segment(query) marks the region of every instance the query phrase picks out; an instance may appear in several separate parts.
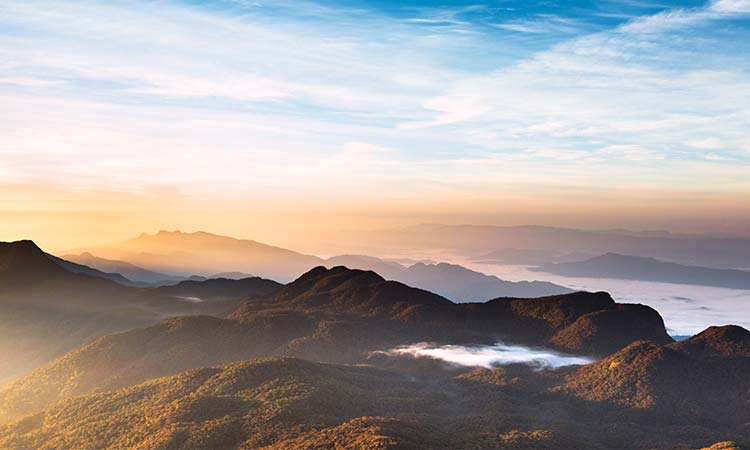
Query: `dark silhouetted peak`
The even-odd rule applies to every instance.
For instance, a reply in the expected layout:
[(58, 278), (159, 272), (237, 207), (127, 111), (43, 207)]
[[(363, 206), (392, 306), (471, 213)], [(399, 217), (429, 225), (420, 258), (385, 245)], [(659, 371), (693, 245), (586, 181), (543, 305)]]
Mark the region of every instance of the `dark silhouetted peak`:
[(637, 304), (616, 304), (615, 307), (589, 313), (580, 317), (573, 323), (557, 332), (550, 341), (554, 345), (567, 350), (585, 354), (609, 354), (633, 342), (634, 338), (648, 340), (660, 344), (666, 344), (674, 341), (666, 332), (663, 320), (657, 311), (648, 306)]
[(323, 266), (317, 266), (302, 275), (294, 281), (285, 287), (279, 298), (282, 299), (291, 299), (305, 292), (318, 291), (328, 291), (342, 287), (361, 286), (376, 284), (386, 281), (373, 271), (367, 271), (355, 269), (349, 269), (343, 266), (338, 266), (328, 269)]
[(311, 282), (315, 282), (323, 277), (327, 275), (332, 271), (340, 266), (330, 269), (330, 270), (323, 266), (316, 266), (303, 274), (287, 286), (299, 285), (306, 284)]
[[(369, 316), (376, 315), (390, 315), (397, 314), (406, 308), (416, 305), (455, 305), (439, 295), (392, 281), (387, 281), (375, 272), (351, 269), (341, 266), (337, 266), (330, 269), (320, 266), (312, 269), (272, 295), (275, 301), (286, 306), (306, 310), (325, 310), (335, 313), (355, 313)], [(233, 316), (240, 314), (241, 306)]]
[(674, 349), (682, 351), (696, 357), (729, 356), (739, 356), (750, 357), (750, 331), (739, 326), (731, 325), (725, 326), (712, 326), (697, 335), (685, 340), (671, 345)]
[(164, 286), (153, 288), (152, 292), (157, 294), (189, 298), (196, 298), (202, 301), (228, 299), (236, 299), (251, 296), (263, 296), (277, 291), (282, 285), (274, 281), (265, 279), (258, 277), (252, 277), (248, 278), (238, 279), (215, 278), (204, 280), (184, 280), (174, 285)]
[(6, 282), (24, 282), (39, 278), (43, 278), (64, 273), (64, 270), (53, 262), (48, 257), (33, 241), (27, 240), (0, 243), (0, 276)]
[(328, 275), (324, 278), (333, 284), (337, 284), (342, 285), (348, 283), (358, 285), (369, 285), (383, 283), (385, 279), (373, 271), (368, 270), (350, 269), (344, 266), (337, 266), (332, 268), (328, 271)]
[(30, 262), (35, 258), (41, 261), (46, 259), (44, 252), (31, 240), (19, 240), (21, 241), (7, 242), (0, 243), (0, 262), (4, 267), (19, 262)]
[[(531, 299), (513, 300), (512, 305), (513, 310), (521, 315), (545, 320), (555, 327), (565, 326), (571, 324), (584, 314), (614, 307), (615, 303), (609, 293), (603, 292), (590, 293), (581, 291), (568, 294), (549, 296)], [(509, 299), (496, 299), (491, 302), (503, 302)]]

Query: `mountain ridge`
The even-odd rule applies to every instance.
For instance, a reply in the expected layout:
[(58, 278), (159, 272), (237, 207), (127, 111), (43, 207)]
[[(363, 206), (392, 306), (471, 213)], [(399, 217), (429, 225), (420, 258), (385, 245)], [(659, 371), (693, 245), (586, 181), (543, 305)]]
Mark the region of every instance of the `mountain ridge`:
[(509, 248), (529, 250), (549, 250), (561, 253), (572, 253), (601, 254), (609, 252), (620, 253), (630, 253), (672, 261), (682, 264), (702, 265), (713, 268), (750, 268), (750, 239), (741, 237), (720, 237), (697, 235), (656, 235), (652, 233), (596, 231), (568, 228), (536, 226), (453, 225), (430, 224), (426, 225), (372, 231), (352, 232), (347, 235), (352, 242), (368, 242), (369, 246), (391, 249), (448, 249), (473, 258), (498, 249)]
[(109, 260), (100, 256), (85, 258), (73, 255), (73, 259), (84, 263), (88, 262), (100, 269), (116, 272), (119, 267), (134, 280), (153, 281), (155, 277), (152, 273), (145, 277), (132, 267), (134, 263), (141, 270), (163, 272), (162, 277), (183, 278), (190, 275), (212, 276), (219, 273), (242, 271), (284, 282), (292, 281), (300, 274), (320, 265), (331, 267), (339, 265), (366, 270), (374, 270), (386, 278), (431, 291), (460, 302), (473, 301), (484, 301), (501, 296), (528, 298), (572, 292), (570, 288), (543, 281), (529, 281), (511, 282), (458, 265), (445, 263), (404, 265), (370, 256), (358, 255), (340, 255), (324, 259), (251, 240), (218, 235), (202, 231), (190, 233), (163, 230), (153, 234), (144, 233), (119, 245), (123, 248), (99, 248), (87, 249), (87, 253), (93, 255), (100, 251), (113, 257), (118, 257), (123, 261)]
[(745, 271), (729, 269), (717, 269), (705, 267), (684, 265), (660, 260), (650, 257), (644, 257), (614, 253), (607, 253), (584, 261), (556, 263), (543, 265), (530, 270), (571, 277), (614, 278), (710, 286), (737, 289), (750, 289), (750, 271)]
[[(92, 390), (120, 388), (139, 383), (154, 377), (171, 375), (191, 367), (213, 366), (239, 360), (273, 355), (292, 356), (337, 363), (364, 363), (372, 351), (423, 341), (451, 343), (494, 343), (501, 340), (529, 345), (544, 345), (566, 351), (607, 354), (634, 340), (651, 338), (663, 343), (671, 342), (658, 313), (647, 307), (638, 307), (638, 314), (622, 316), (625, 322), (634, 324), (631, 333), (627, 324), (615, 334), (593, 334), (597, 345), (585, 337), (579, 342), (555, 341), (554, 336), (586, 316), (609, 310), (616, 314), (618, 306), (607, 293), (577, 293), (534, 299), (502, 298), (483, 303), (456, 303), (432, 293), (387, 280), (370, 271), (317, 267), (272, 294), (244, 299), (227, 318), (178, 318), (147, 327), (104, 337), (40, 368), (0, 390), (0, 420), (7, 422), (10, 418), (40, 410), (46, 404), (58, 401), (73, 393), (84, 394)], [(642, 322), (649, 326), (634, 326)]]
[(458, 265), (443, 262), (434, 264), (417, 263), (407, 266), (398, 263), (364, 255), (341, 255), (325, 260), (326, 268), (341, 265), (356, 269), (373, 270), (386, 278), (428, 290), (458, 302), (486, 301), (498, 297), (525, 297), (530, 298), (574, 292), (570, 288), (543, 281), (527, 281), (511, 282)]
[[(252, 293), (267, 293), (279, 286), (270, 280), (252, 279), (243, 281), (227, 280), (191, 285), (195, 292), (200, 291), (204, 301), (195, 301), (196, 297), (184, 286), (166, 289), (143, 289), (117, 283), (107, 274), (48, 255), (33, 242), (28, 240), (9, 243), (0, 243), (0, 352), (5, 357), (0, 369), (0, 381), (6, 380), (40, 366), (91, 340), (111, 333), (154, 324), (170, 316), (193, 313), (224, 314), (234, 308), (233, 301)], [(178, 296), (175, 289), (184, 289)]]
[[(689, 376), (691, 371), (704, 371), (703, 362), (667, 345), (637, 341), (606, 359), (577, 368), (542, 372), (518, 365), (487, 369), (464, 369), (457, 374), (429, 375), (386, 370), (368, 365), (355, 366), (320, 363), (285, 357), (253, 359), (210, 368), (197, 368), (122, 389), (73, 397), (0, 429), (0, 446), (11, 448), (121, 448), (138, 443), (139, 448), (260, 448), (267, 449), (371, 448), (378, 449), (413, 448), (549, 448), (700, 448), (722, 440), (712, 448), (739, 448), (726, 442), (727, 436), (739, 441), (750, 438), (744, 422), (749, 414), (750, 396), (721, 397), (704, 403), (705, 391), (717, 392), (713, 379)], [(733, 359), (720, 353), (710, 358), (714, 374), (732, 373), (721, 380), (748, 386), (750, 358)], [(746, 330), (720, 328), (705, 330), (701, 339), (743, 341)], [(686, 378), (676, 389), (662, 391), (662, 374)], [(592, 394), (614, 391), (621, 396), (592, 398)], [(609, 382), (622, 369), (628, 374)]]

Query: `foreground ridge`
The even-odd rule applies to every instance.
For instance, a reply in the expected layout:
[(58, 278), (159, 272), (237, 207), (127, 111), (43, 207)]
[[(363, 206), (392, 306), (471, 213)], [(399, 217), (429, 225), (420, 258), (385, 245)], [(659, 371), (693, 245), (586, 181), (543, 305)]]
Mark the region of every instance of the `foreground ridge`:
[(384, 279), (375, 273), (338, 267), (330, 269), (318, 267), (269, 295), (247, 298), (226, 318), (195, 316), (170, 319), (156, 325), (104, 337), (74, 351), (0, 389), (0, 423), (5, 423), (37, 411), (66, 398), (91, 392), (127, 387), (158, 377), (172, 375), (188, 369), (224, 364), (240, 360), (273, 355), (295, 356), (311, 360), (348, 364), (367, 362), (371, 352), (423, 341), (441, 343), (492, 344), (501, 340), (527, 345), (551, 347), (573, 353), (605, 356), (640, 338), (662, 343), (672, 342), (658, 313), (647, 306), (616, 304), (607, 293), (576, 293), (532, 299), (498, 299), (483, 303), (456, 304), (435, 294)]
[[(695, 356), (684, 349), (705, 340), (699, 334), (685, 345), (636, 342), (604, 360), (572, 370), (537, 372), (524, 365), (493, 369), (467, 370), (457, 376), (417, 375), (383, 370), (370, 366), (355, 366), (315, 363), (285, 356), (238, 362), (219, 367), (196, 369), (119, 390), (70, 398), (51, 408), (0, 429), (0, 447), (5, 448), (142, 448), (257, 448), (272, 449), (295, 448), (441, 448), (696, 448), (711, 445), (711, 450), (740, 448), (721, 439), (728, 436), (747, 441), (750, 431), (744, 426), (750, 418), (750, 397), (743, 395), (706, 401), (720, 378), (725, 392), (747, 392), (750, 387), (750, 357), (741, 350), (742, 341), (724, 341), (723, 350), (733, 350), (730, 357), (720, 350)], [(702, 374), (679, 383), (675, 378), (693, 371)], [(735, 333), (736, 329), (711, 329), (710, 333)], [(662, 383), (675, 383), (673, 389)]]

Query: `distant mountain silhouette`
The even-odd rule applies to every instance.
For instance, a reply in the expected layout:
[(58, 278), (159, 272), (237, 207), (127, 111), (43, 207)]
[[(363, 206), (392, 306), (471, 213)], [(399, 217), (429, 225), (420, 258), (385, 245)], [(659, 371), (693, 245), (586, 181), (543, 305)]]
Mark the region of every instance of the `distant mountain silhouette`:
[[(583, 292), (533, 299), (502, 298), (483, 303), (456, 304), (438, 295), (393, 281), (387, 281), (372, 271), (317, 267), (291, 283), (264, 297), (247, 298), (225, 319), (200, 316), (171, 319), (153, 326), (107, 336), (78, 349), (16, 381), (0, 391), (0, 422), (37, 411), (61, 399), (98, 390), (126, 387), (157, 377), (172, 375), (184, 370), (269, 355), (284, 355), (341, 363), (366, 363), (371, 352), (420, 341), (451, 343), (493, 343), (502, 340), (530, 345), (545, 345), (561, 350), (603, 355), (639, 339), (652, 339), (661, 343), (672, 342), (657, 312), (646, 306), (616, 304), (608, 294)], [(571, 326), (583, 333), (579, 339), (557, 339)], [(599, 320), (597, 314), (609, 312), (606, 321)], [(613, 326), (611, 330), (600, 327), (602, 323)]]
[(31, 280), (60, 278), (69, 272), (54, 262), (30, 240), (23, 240), (14, 242), (0, 242), (0, 281), (4, 287), (11, 285), (19, 285)]
[(355, 255), (342, 255), (327, 259), (325, 263), (328, 267), (342, 265), (347, 267), (375, 271), (386, 278), (431, 291), (457, 302), (478, 301), (484, 301), (499, 297), (508, 297), (529, 298), (573, 292), (571, 289), (548, 282), (534, 281), (509, 282), (497, 277), (483, 274), (458, 265), (444, 263), (432, 264), (417, 263), (407, 267), (395, 262), (387, 261), (367, 256)]
[(119, 274), (131, 281), (137, 283), (148, 284), (161, 284), (180, 281), (185, 278), (163, 273), (151, 271), (137, 266), (124, 261), (112, 260), (98, 257), (88, 252), (85, 252), (78, 255), (67, 254), (62, 257), (62, 259), (90, 267), (105, 272)]
[(91, 253), (104, 258), (125, 261), (151, 271), (184, 276), (196, 275), (211, 276), (218, 273), (239, 271), (283, 282), (290, 281), (300, 274), (321, 263), (322, 259), (250, 240), (239, 239), (202, 232), (186, 233), (178, 231), (161, 231), (152, 235), (144, 233), (136, 238), (104, 247), (86, 249)]
[(579, 252), (565, 253), (553, 250), (539, 249), (530, 249), (504, 248), (474, 257), (473, 260), (477, 262), (488, 263), (512, 265), (539, 265), (557, 262), (565, 262), (578, 261), (595, 255)]
[(173, 285), (155, 287), (149, 291), (149, 295), (160, 296), (171, 296), (181, 298), (195, 299), (195, 301), (219, 301), (237, 299), (244, 297), (250, 294), (262, 296), (272, 293), (280, 289), (283, 285), (274, 281), (256, 277), (250, 277), (241, 279), (211, 278), (203, 281), (185, 280)]
[[(60, 448), (125, 448), (136, 442), (143, 448), (248, 448), (285, 449), (356, 448), (379, 449), (416, 448), (452, 449), (461, 448), (536, 448), (559, 449), (582, 448), (697, 448), (719, 441), (711, 450), (739, 449), (736, 443), (725, 441), (728, 435), (740, 442), (748, 439), (750, 360), (743, 350), (693, 356), (677, 344), (661, 345), (640, 340), (600, 362), (572, 369), (539, 372), (525, 366), (507, 366), (494, 369), (464, 369), (458, 372), (435, 369), (419, 374), (389, 371), (366, 365), (344, 366), (279, 357), (241, 361), (219, 367), (194, 369), (127, 388), (66, 399), (7, 427), (0, 427), (0, 448), (31, 448), (53, 445)], [(699, 341), (721, 341), (708, 347), (728, 349), (744, 345), (747, 329), (711, 329), (692, 339)]]
[[(132, 280), (154, 284), (169, 284), (188, 276), (239, 278), (246, 272), (281, 281), (291, 281), (301, 273), (321, 264), (331, 267), (342, 265), (349, 267), (375, 271), (384, 277), (437, 293), (457, 302), (482, 301), (503, 296), (528, 298), (572, 292), (572, 290), (549, 282), (533, 281), (510, 282), (456, 265), (443, 263), (435, 264), (417, 263), (407, 267), (399, 263), (361, 255), (340, 255), (325, 260), (253, 241), (236, 239), (203, 232), (187, 233), (162, 231), (154, 235), (143, 234), (137, 238), (108, 248), (99, 248), (72, 258), (76, 261), (109, 272), (120, 273)], [(128, 263), (93, 256), (91, 252), (107, 255), (128, 261)]]
[(129, 279), (119, 273), (113, 272), (105, 272), (83, 264), (79, 264), (53, 255), (47, 254), (47, 257), (55, 263), (69, 272), (76, 273), (98, 278), (109, 280), (125, 286), (139, 286), (140, 284)]
[(385, 249), (434, 249), (449, 250), (473, 257), (483, 256), (494, 250), (513, 249), (596, 255), (608, 253), (633, 254), (686, 264), (718, 268), (750, 269), (750, 239), (676, 234), (665, 232), (635, 232), (624, 230), (610, 230), (592, 231), (531, 225), (527, 226), (506, 226), (457, 225), (425, 224), (417, 226), (375, 231), (356, 232), (341, 236), (342, 242), (367, 242), (368, 246)]
[(152, 324), (171, 316), (189, 314), (225, 314), (234, 308), (236, 299), (252, 294), (265, 294), (278, 287), (277, 283), (263, 279), (233, 280), (213, 280), (209, 282), (175, 286), (165, 289), (142, 289), (131, 287), (116, 274), (108, 274), (46, 254), (31, 241), (0, 243), (0, 352), (3, 356), (3, 362), (0, 366), (0, 381), (28, 371), (90, 340), (106, 334)]
[(703, 267), (682, 265), (643, 257), (608, 253), (585, 261), (551, 264), (544, 265), (533, 270), (565, 276), (576, 277), (630, 279), (637, 280), (710, 286), (739, 289), (750, 289), (750, 271), (745, 271), (726, 269), (715, 269)]

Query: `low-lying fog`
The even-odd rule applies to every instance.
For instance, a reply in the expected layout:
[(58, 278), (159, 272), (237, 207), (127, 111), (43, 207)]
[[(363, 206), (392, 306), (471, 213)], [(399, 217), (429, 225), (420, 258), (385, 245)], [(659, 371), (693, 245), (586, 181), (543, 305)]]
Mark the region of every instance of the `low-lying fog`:
[(463, 366), (473, 366), (489, 368), (504, 365), (518, 363), (533, 365), (542, 368), (556, 368), (564, 366), (586, 364), (594, 361), (590, 358), (563, 354), (546, 349), (532, 348), (515, 345), (507, 345), (500, 343), (494, 345), (476, 346), (470, 346), (448, 345), (436, 346), (426, 343), (418, 343), (407, 346), (397, 347), (384, 353), (391, 355), (411, 355), (415, 357), (428, 357)]
[(528, 280), (544, 280), (579, 290), (609, 292), (617, 302), (646, 304), (657, 310), (663, 316), (668, 333), (673, 336), (688, 336), (693, 335), (712, 325), (736, 324), (750, 329), (750, 291), (733, 289), (666, 283), (600, 278), (588, 278), (566, 277), (543, 273), (529, 271), (526, 266), (518, 266), (481, 264), (462, 261), (470, 268), (511, 281)]
[(202, 303), (203, 299), (193, 296), (175, 296), (175, 298), (176, 298), (183, 301), (191, 303)]

